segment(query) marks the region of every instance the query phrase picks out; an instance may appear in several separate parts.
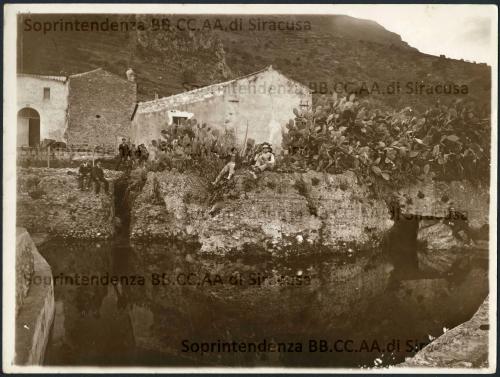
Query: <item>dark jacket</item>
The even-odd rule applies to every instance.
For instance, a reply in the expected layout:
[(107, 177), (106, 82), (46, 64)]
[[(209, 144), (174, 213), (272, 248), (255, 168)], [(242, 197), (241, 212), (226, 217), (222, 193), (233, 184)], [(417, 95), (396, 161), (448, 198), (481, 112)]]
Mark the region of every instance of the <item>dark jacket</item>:
[(127, 157), (129, 154), (129, 148), (128, 144), (124, 143), (123, 143), (119, 145), (119, 155), (122, 157)]
[(98, 180), (100, 181), (105, 180), (104, 173), (103, 169), (97, 166), (92, 167), (92, 171), (91, 175), (93, 180)]
[(91, 173), (92, 169), (93, 168), (89, 165), (85, 166), (84, 164), (81, 164), (79, 168), (79, 174), (82, 175), (87, 175)]
[(147, 160), (149, 155), (149, 153), (147, 149), (144, 145), (139, 145), (136, 152), (138, 158), (141, 158)]

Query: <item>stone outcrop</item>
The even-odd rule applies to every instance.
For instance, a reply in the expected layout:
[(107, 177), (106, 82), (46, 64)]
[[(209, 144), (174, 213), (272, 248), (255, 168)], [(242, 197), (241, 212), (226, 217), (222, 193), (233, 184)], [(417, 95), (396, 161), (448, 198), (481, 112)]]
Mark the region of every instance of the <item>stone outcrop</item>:
[(419, 269), (427, 273), (447, 273), (460, 264), (477, 258), (482, 259), (487, 258), (488, 247), (489, 207), (489, 190), (487, 186), (464, 181), (442, 182), (429, 179), (401, 189), (391, 194), (395, 198), (400, 212), (393, 212), (404, 222), (415, 221), (418, 225), (417, 237), (418, 247), (417, 253)]
[[(16, 249), (16, 254), (20, 253), (24, 255), (28, 252), (32, 257), (32, 272), (29, 277), (24, 275), (20, 277), (16, 264), (16, 300), (18, 292), (22, 293), (22, 300), (16, 302), (15, 360), (16, 365), (37, 365), (43, 362), (46, 347), (49, 337), (51, 325), (54, 317), (54, 289), (51, 268), (37, 250), (26, 229), (17, 228)], [(26, 259), (26, 257), (17, 257), (17, 261)], [(29, 288), (25, 294), (25, 287)]]
[(110, 183), (110, 195), (105, 194), (101, 186), (101, 192), (98, 196), (91, 190), (81, 192), (78, 188), (77, 169), (23, 168), (19, 168), (17, 176), (17, 226), (22, 226), (34, 233), (48, 233), (52, 236), (70, 238), (110, 238), (114, 233), (114, 213), (113, 180), (118, 178), (123, 173), (105, 170), (105, 175)]
[(478, 230), (489, 223), (489, 187), (482, 185), (477, 185), (464, 181), (442, 182), (428, 179), (422, 182), (417, 183), (399, 190), (398, 197), (402, 209), (402, 213), (410, 214), (423, 217), (427, 216), (435, 218), (444, 218), (448, 215), (450, 206), (466, 216), (469, 226), (473, 229)]
[(34, 259), (32, 251), (34, 245), (28, 233), (24, 230), (19, 230), (16, 239), (16, 316), (19, 311), (19, 309), (22, 305), (28, 293), (30, 285), (30, 281), (33, 275), (34, 269)]
[(433, 273), (448, 273), (454, 268), (458, 267), (473, 260), (488, 260), (488, 240), (482, 240), (475, 236), (473, 230), (469, 225), (468, 220), (461, 220), (433, 219), (431, 220), (420, 220), (417, 233), (417, 252), (419, 268), (421, 271)]
[[(174, 237), (199, 241), (203, 252), (226, 252), (230, 250), (242, 250), (248, 244), (279, 250), (302, 243), (330, 248), (352, 243), (358, 245), (375, 245), (381, 237), (394, 223), (385, 203), (394, 193), (379, 193), (375, 195), (366, 187), (360, 184), (352, 172), (335, 175), (324, 174), (311, 171), (304, 173), (280, 173), (266, 172), (254, 180), (246, 172), (239, 172), (220, 200), (213, 200), (215, 194), (207, 179), (194, 174), (171, 172), (149, 173), (144, 187), (132, 207), (131, 237), (135, 240)], [(428, 181), (400, 190), (395, 194), (404, 216), (412, 216), (419, 219), (418, 239), (420, 246), (419, 259), (424, 269), (441, 272), (448, 270), (462, 256), (453, 252), (474, 245), (469, 236), (476, 230), (487, 228), (489, 215), (489, 192), (485, 187), (475, 186), (465, 182), (454, 182), (448, 183)], [(458, 221), (448, 219), (450, 206), (463, 218)]]
[(419, 269), (423, 271), (430, 271), (443, 273), (449, 271), (454, 264), (459, 260), (464, 257), (464, 242), (454, 235), (452, 228), (443, 222), (438, 222), (429, 226), (425, 226), (425, 222), (421, 222), (417, 235), (417, 240), (419, 243), (418, 255)]
[(398, 367), (426, 368), (430, 367), (437, 368), (488, 368), (489, 330), (489, 300), (488, 296), (478, 310), (470, 320), (446, 332), (441, 336), (425, 347), (412, 358), (407, 360), (403, 363), (398, 365)]
[(314, 172), (300, 174), (264, 172), (255, 180), (246, 172), (238, 173), (219, 201), (210, 201), (214, 194), (206, 178), (195, 175), (171, 171), (158, 173), (149, 172), (145, 185), (133, 204), (131, 222), (131, 238), (137, 240), (154, 238), (158, 239), (175, 237), (195, 240), (200, 243), (202, 252), (225, 253), (232, 250), (243, 250), (248, 244), (276, 251), (301, 245), (329, 247), (344, 247), (350, 244), (373, 246), (393, 224), (384, 200), (372, 198), (369, 190), (358, 183), (353, 173), (348, 172), (338, 175), (331, 175)]

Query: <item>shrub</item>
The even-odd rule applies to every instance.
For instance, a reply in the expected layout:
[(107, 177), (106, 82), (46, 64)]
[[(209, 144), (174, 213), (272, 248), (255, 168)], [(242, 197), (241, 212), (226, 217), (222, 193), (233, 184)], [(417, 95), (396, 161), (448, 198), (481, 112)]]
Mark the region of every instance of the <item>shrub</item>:
[(182, 124), (165, 128), (162, 132), (162, 139), (158, 140), (156, 144), (158, 147), (156, 161), (150, 161), (148, 164), (148, 170), (157, 171), (176, 168), (180, 173), (188, 170), (197, 172), (209, 182), (213, 180), (226, 163), (226, 158), (230, 153), (231, 148), (237, 145), (234, 130), (230, 129), (223, 131), (216, 129), (212, 129), (204, 124), (200, 124), (194, 119)]
[(348, 170), (354, 171), (360, 179), (370, 184), (377, 182), (385, 182), (397, 186), (429, 176), (442, 180), (469, 180), (475, 182), (488, 180), (490, 165), (490, 119), (481, 117), (473, 104), (460, 101), (449, 107), (438, 105), (420, 115), (415, 113), (410, 107), (397, 112), (391, 112), (374, 109), (367, 101), (359, 102), (352, 93), (348, 98), (338, 98), (335, 93), (330, 97), (320, 97), (318, 106), (314, 109), (301, 112), (294, 110), (296, 118), (289, 121), (283, 133), (283, 148), (289, 151), (283, 162), (296, 169), (306, 168), (315, 170), (338, 173)]

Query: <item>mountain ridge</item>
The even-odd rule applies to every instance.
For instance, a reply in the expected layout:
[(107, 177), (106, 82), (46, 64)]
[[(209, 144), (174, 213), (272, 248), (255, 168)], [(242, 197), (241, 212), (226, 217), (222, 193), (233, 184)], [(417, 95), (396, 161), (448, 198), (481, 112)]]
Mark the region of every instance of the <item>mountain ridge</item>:
[[(75, 74), (101, 67), (113, 73), (124, 76), (126, 70), (131, 66), (137, 74), (139, 100), (148, 100), (231, 79), (254, 72), (271, 65), (293, 79), (311, 87), (317, 95), (330, 94), (337, 84), (356, 83), (346, 92), (358, 90), (360, 85), (387, 87), (391, 82), (425, 82), (433, 85), (451, 83), (468, 86), (467, 99), (489, 102), (491, 67), (421, 53), (407, 43), (397, 34), (386, 29), (375, 21), (355, 18), (347, 15), (282, 15), (276, 16), (256, 15), (25, 15), (19, 17), (18, 71), (25, 73), (50, 74)], [(147, 25), (143, 30), (79, 32), (75, 31), (53, 31), (49, 33), (26, 31), (24, 20), (28, 17), (33, 23), (82, 20)], [(430, 106), (443, 96), (416, 96), (405, 93), (395, 96), (369, 93), (373, 100), (381, 105), (396, 109), (408, 106)], [(251, 18), (267, 24), (266, 28), (256, 30), (244, 29), (228, 30), (229, 21), (242, 18), (242, 25), (248, 25)], [(290, 24), (301, 22), (301, 30), (278, 30), (269, 26), (279, 21)], [(303, 24), (308, 22), (311, 26), (307, 31)], [(217, 22), (223, 27), (214, 27)]]

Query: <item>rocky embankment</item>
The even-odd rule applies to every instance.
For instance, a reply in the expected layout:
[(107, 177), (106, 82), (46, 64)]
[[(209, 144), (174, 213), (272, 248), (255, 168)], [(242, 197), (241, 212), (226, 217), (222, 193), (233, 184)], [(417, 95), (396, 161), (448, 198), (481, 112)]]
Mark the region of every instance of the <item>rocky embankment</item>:
[(488, 368), (489, 328), (489, 300), (488, 296), (478, 310), (470, 320), (446, 332), (441, 336), (425, 347), (414, 357), (409, 359), (403, 363), (398, 365), (399, 367), (426, 368), (430, 367), (453, 368)]
[(43, 361), (51, 327), (54, 317), (55, 304), (54, 297), (54, 286), (52, 282), (52, 272), (50, 267), (38, 251), (28, 232), (23, 228), (16, 228), (16, 302), (15, 345), (15, 363), (19, 365), (40, 365)]
[(300, 174), (265, 172), (255, 179), (245, 171), (235, 176), (234, 181), (221, 188), (212, 188), (205, 178), (190, 174), (181, 174), (173, 171), (157, 173), (149, 172), (143, 189), (133, 203), (131, 217), (131, 238), (135, 240), (176, 238), (195, 240), (201, 244), (201, 252), (211, 252), (221, 254), (243, 249), (250, 245), (278, 252), (298, 244), (331, 248), (347, 248), (354, 244), (360, 247), (372, 247), (393, 224), (384, 201), (373, 196), (367, 188), (358, 184), (355, 176), (351, 173), (332, 175), (310, 172)]
[(400, 190), (394, 194), (398, 201), (402, 212), (397, 217), (403, 221), (417, 221), (417, 241), (418, 245), (417, 254), (419, 270), (429, 273), (446, 273), (472, 259), (488, 260), (489, 220), (489, 187), (482, 185), (474, 185), (468, 182), (460, 181), (454, 181), (449, 183), (427, 180)]
[(101, 194), (96, 195), (93, 190), (80, 191), (78, 187), (77, 169), (19, 168), (17, 175), (17, 226), (24, 227), (31, 233), (47, 233), (54, 237), (77, 238), (110, 238), (114, 233), (114, 208), (113, 181), (122, 175), (123, 173), (105, 170), (105, 175), (110, 183), (110, 194), (105, 194), (101, 187)]
[[(234, 181), (221, 188), (212, 188), (207, 178), (193, 174), (170, 171), (166, 172), (149, 172), (144, 186), (132, 205), (131, 216), (131, 236), (132, 240), (165, 239), (174, 238), (200, 242), (202, 252), (226, 253), (232, 250), (243, 250), (247, 245), (258, 246), (279, 252), (297, 244), (311, 245), (315, 248), (372, 247), (380, 241), (396, 221), (415, 221), (419, 246), (418, 262), (428, 271), (443, 272), (454, 264), (462, 255), (458, 250), (465, 250), (469, 247), (487, 249), (489, 205), (489, 189), (460, 182), (444, 183), (429, 181), (397, 191), (380, 192), (376, 195), (368, 188), (360, 184), (354, 174), (350, 172), (336, 175), (324, 174), (311, 171), (304, 173), (285, 173), (265, 172), (255, 180), (247, 172), (241, 172), (235, 176)], [(401, 212), (396, 214), (388, 209), (387, 203), (395, 198), (399, 203)], [(457, 212), (449, 216), (450, 207)]]

